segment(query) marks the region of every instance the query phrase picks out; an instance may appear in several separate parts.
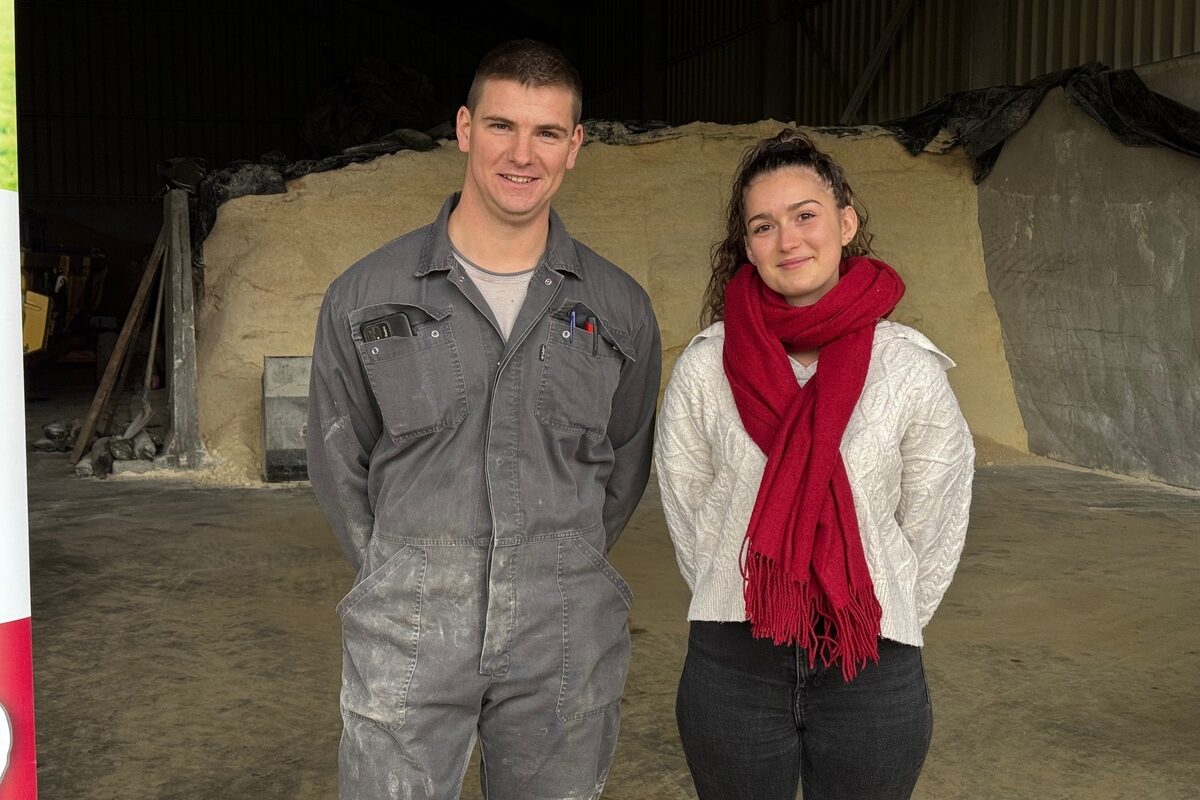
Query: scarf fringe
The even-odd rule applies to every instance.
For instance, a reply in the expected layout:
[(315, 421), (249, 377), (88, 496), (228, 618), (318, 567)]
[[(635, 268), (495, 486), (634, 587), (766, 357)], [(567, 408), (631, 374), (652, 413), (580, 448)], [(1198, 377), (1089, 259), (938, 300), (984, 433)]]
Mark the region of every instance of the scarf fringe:
[(836, 664), (840, 666), (845, 681), (850, 682), (869, 661), (879, 663), (877, 632), (880, 628), (881, 608), (873, 592), (855, 593), (843, 607), (835, 607), (826, 593), (817, 591), (811, 580), (800, 582), (788, 576), (777, 561), (748, 551), (744, 563), (746, 609), (755, 638), (770, 638), (776, 645), (797, 644), (806, 651), (810, 670), (819, 657), (826, 668)]

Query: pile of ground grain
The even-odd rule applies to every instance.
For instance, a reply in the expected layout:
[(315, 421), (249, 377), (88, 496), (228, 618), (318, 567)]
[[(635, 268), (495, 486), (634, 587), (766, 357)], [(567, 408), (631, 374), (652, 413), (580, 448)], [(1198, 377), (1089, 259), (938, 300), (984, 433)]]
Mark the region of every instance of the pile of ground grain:
[[(447, 195), (461, 186), (465, 158), (451, 141), (428, 153), (404, 152), (289, 182), (287, 194), (243, 197), (224, 204), (205, 246), (206, 294), (198, 315), (200, 429), (216, 466), (211, 479), (226, 484), (251, 484), (261, 481), (261, 377), (264, 357), (310, 354), (319, 303), (330, 281), (355, 261), (390, 240), (431, 221)], [(1027, 437), (1017, 408), (996, 312), (987, 286), (977, 211), (977, 191), (962, 151), (911, 156), (886, 132), (868, 129), (853, 135), (814, 135), (844, 167), (852, 185), (866, 203), (877, 253), (898, 268), (909, 290), (893, 318), (920, 329), (959, 363), (949, 376), (973, 430), (1000, 445), (1027, 452)], [(777, 132), (782, 123), (765, 122), (739, 126), (695, 123), (632, 145), (587, 144), (554, 203), (573, 236), (624, 268), (649, 290), (663, 334), (665, 383), (675, 359), (698, 329), (700, 298), (707, 280), (710, 244), (719, 236), (729, 182), (743, 149), (755, 140)]]

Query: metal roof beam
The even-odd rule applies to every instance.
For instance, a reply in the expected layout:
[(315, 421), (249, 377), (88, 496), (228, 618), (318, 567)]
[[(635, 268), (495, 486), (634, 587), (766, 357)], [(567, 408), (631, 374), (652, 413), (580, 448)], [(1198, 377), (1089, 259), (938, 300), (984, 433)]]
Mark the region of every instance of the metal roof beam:
[(847, 125), (852, 122), (886, 57), (890, 52), (898, 34), (901, 26), (908, 16), (914, 5), (915, 0), (901, 0), (895, 9), (856, 87), (839, 119), (840, 124)]

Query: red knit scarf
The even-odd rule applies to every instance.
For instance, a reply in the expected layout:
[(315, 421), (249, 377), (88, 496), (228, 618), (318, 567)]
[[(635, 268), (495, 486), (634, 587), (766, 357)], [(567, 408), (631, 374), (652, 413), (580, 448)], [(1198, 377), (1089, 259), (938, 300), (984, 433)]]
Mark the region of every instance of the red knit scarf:
[[(881, 612), (865, 559), (851, 489), (840, 451), (842, 437), (865, 384), (876, 323), (894, 309), (905, 291), (902, 280), (889, 265), (874, 259), (855, 257), (842, 261), (840, 281), (814, 305), (795, 308), (764, 284), (753, 266), (746, 263), (726, 286), (723, 364), (746, 432), (768, 457), (746, 536), (743, 571), (747, 612), (755, 636), (804, 647), (811, 669), (819, 655), (826, 667), (838, 662), (847, 681), (870, 659), (877, 662)], [(798, 384), (787, 353), (820, 349), (818, 370), (802, 389)]]

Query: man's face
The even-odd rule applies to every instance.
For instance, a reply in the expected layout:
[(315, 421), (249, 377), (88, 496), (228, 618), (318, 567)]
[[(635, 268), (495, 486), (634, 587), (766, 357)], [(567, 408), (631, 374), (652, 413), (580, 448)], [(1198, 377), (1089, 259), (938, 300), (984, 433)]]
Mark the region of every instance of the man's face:
[(567, 170), (573, 168), (583, 137), (582, 127), (574, 122), (572, 92), (563, 86), (526, 87), (515, 81), (491, 79), (485, 82), (474, 114), (465, 107), (460, 108), (457, 118), (458, 147), (468, 155), (463, 197), (479, 203), (483, 211), (499, 222), (518, 225), (539, 219), (545, 213)]

